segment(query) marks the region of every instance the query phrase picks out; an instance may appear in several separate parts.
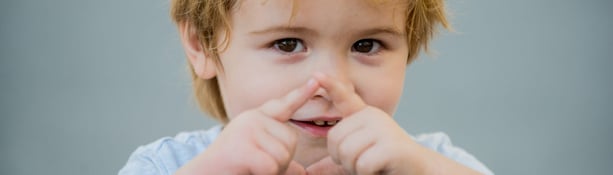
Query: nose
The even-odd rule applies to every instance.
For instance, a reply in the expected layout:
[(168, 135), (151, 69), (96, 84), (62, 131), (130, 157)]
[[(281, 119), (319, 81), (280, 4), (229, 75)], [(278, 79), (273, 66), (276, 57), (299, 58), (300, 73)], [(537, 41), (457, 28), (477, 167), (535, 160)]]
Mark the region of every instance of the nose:
[[(319, 55), (312, 55), (310, 65), (311, 76), (316, 72), (322, 73), (326, 75), (333, 80), (338, 81), (352, 91), (357, 92), (356, 88), (352, 80), (352, 74), (353, 72), (350, 58), (345, 54), (333, 54), (330, 52), (320, 52)], [(314, 104), (316, 103), (323, 106), (323, 110), (327, 113), (331, 115), (340, 115), (340, 113), (334, 106), (333, 101), (330, 96), (329, 92), (325, 88), (321, 88), (316, 91), (311, 100)]]
[(353, 72), (350, 58), (345, 54), (336, 54), (329, 53), (323, 54), (318, 56), (317, 58), (313, 58), (314, 62), (312, 73), (319, 72), (325, 74), (329, 77), (341, 83), (354, 91), (355, 91), (355, 87), (352, 78)]
[(340, 81), (344, 84), (351, 85), (350, 76), (351, 78), (351, 72), (350, 61), (347, 56), (348, 55), (342, 54), (323, 53), (315, 58), (314, 57), (315, 62), (313, 67), (314, 69), (312, 73), (317, 72), (323, 73), (332, 78), (338, 81)]
[(327, 101), (331, 101), (331, 100), (326, 90), (322, 88), (320, 88), (315, 92), (314, 97), (319, 97)]

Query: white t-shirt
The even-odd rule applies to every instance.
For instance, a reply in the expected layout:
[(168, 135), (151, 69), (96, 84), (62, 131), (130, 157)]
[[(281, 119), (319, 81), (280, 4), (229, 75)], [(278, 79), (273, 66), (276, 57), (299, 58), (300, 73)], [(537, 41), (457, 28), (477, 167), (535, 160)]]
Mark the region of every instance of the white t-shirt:
[[(184, 132), (180, 133), (174, 137), (165, 137), (147, 145), (141, 146), (134, 151), (129, 158), (125, 166), (119, 171), (118, 175), (171, 175), (182, 166), (207, 148), (217, 137), (221, 133), (222, 126), (218, 125), (208, 130), (202, 130), (190, 132)], [(448, 136), (444, 133), (438, 132), (439, 133), (423, 134), (413, 138), (418, 143), (462, 164), (482, 173), (488, 175), (493, 174), (487, 167), (470, 154), (460, 148), (453, 146)]]

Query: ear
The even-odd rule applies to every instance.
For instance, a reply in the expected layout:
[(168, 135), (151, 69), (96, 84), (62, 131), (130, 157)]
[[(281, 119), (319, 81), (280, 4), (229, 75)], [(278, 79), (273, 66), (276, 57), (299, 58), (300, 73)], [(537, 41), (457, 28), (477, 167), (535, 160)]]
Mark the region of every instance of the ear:
[(216, 76), (216, 68), (215, 62), (204, 50), (202, 43), (198, 38), (198, 35), (194, 31), (192, 27), (188, 23), (184, 22), (178, 25), (181, 40), (184, 49), (189, 62), (197, 76), (202, 79), (210, 79)]

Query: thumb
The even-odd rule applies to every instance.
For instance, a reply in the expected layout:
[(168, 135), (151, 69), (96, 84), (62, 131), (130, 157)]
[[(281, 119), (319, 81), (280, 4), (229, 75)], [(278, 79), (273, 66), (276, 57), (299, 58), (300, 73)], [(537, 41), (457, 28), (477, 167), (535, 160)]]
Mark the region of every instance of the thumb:
[(294, 161), (291, 161), (287, 169), (284, 174), (287, 175), (306, 175), (306, 171), (304, 167), (298, 163)]

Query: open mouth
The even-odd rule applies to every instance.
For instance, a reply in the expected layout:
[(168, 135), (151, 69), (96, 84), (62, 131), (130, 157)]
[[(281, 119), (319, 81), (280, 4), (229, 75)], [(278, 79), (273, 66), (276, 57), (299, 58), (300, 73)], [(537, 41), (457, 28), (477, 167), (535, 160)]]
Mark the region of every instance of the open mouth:
[(301, 121), (293, 120), (293, 121), (307, 124), (319, 126), (323, 127), (330, 126), (330, 127), (333, 126), (341, 120), (324, 121), (324, 120), (305, 121)]
[(339, 122), (341, 121), (339, 120), (314, 120), (308, 121), (290, 120), (290, 122), (296, 125), (303, 131), (315, 137), (326, 137), (329, 130)]

